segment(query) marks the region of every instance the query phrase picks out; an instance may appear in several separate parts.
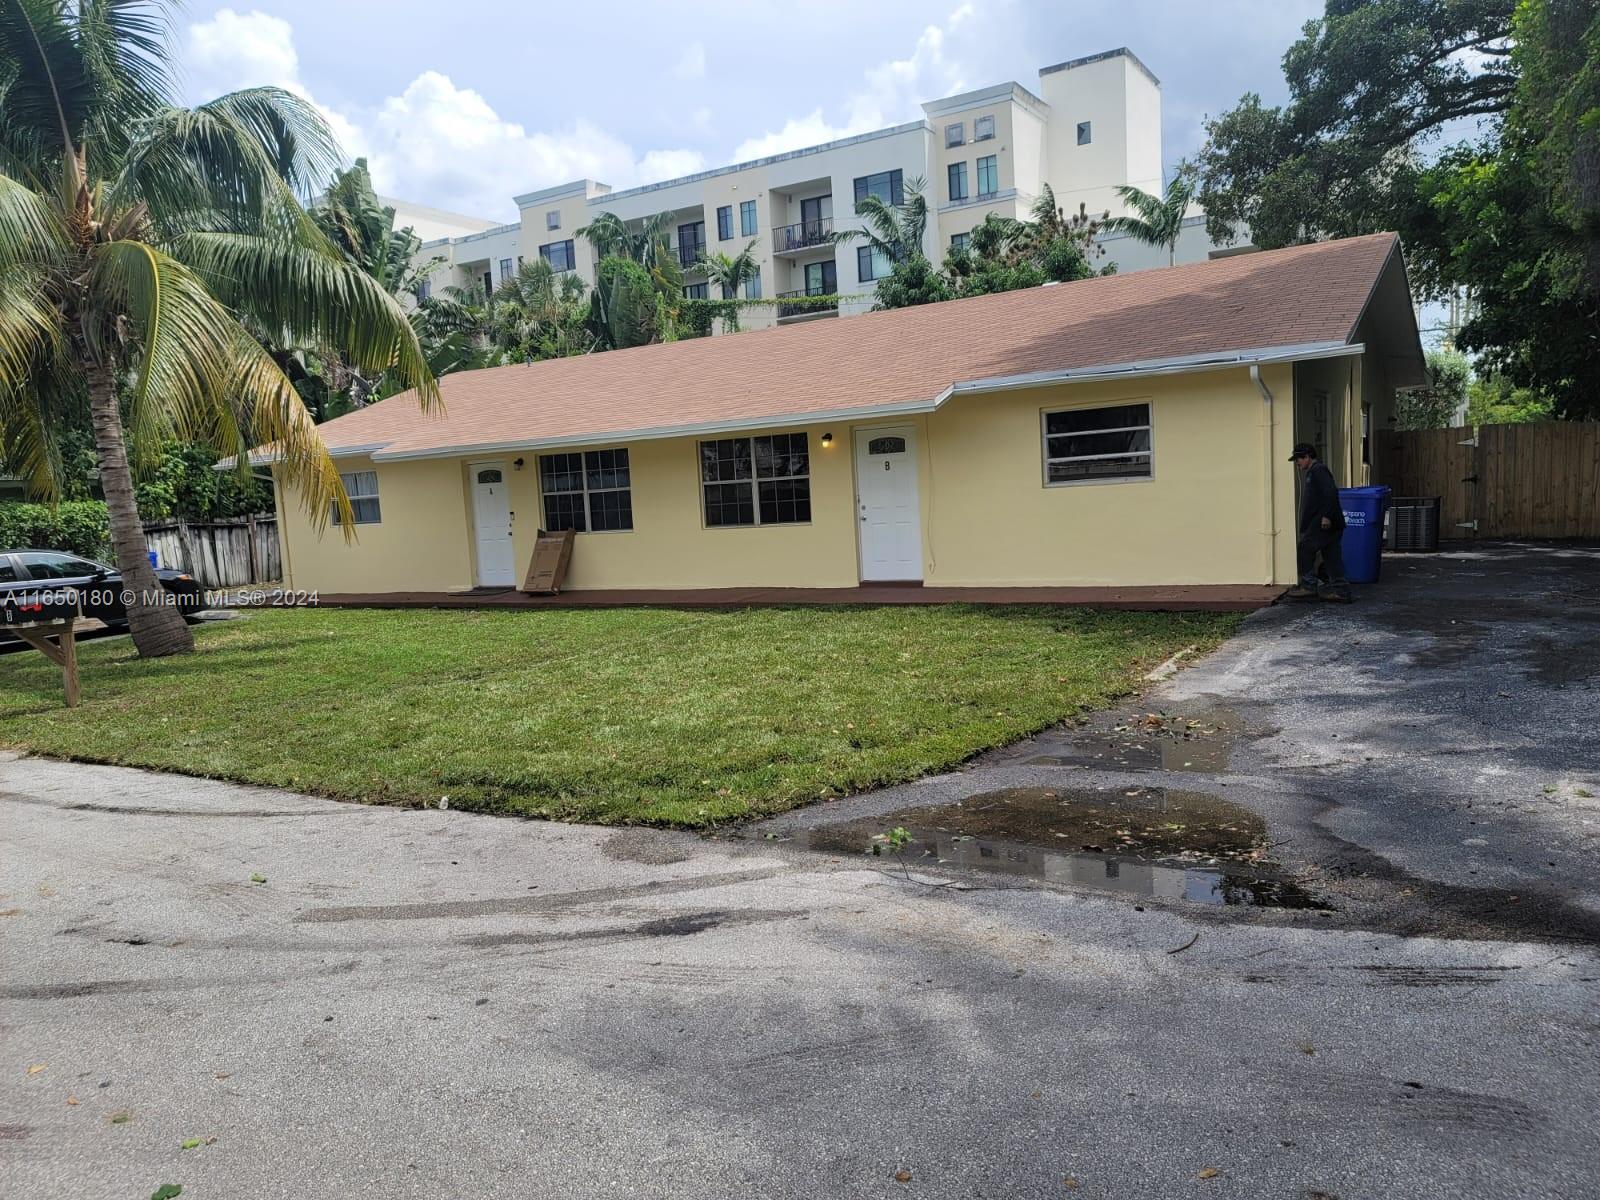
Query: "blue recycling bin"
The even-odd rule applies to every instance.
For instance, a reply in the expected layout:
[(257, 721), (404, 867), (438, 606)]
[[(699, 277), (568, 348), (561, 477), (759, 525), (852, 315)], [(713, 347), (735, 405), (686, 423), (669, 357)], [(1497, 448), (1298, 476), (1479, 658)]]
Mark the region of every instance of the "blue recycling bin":
[(152, 568), (159, 568), (159, 556), (157, 550), (148, 550), (147, 552), (149, 563)]
[(1373, 583), (1378, 581), (1381, 569), (1384, 515), (1391, 489), (1386, 486), (1365, 486), (1339, 489), (1339, 497), (1346, 524), (1342, 542), (1342, 549), (1348, 577), (1352, 583)]

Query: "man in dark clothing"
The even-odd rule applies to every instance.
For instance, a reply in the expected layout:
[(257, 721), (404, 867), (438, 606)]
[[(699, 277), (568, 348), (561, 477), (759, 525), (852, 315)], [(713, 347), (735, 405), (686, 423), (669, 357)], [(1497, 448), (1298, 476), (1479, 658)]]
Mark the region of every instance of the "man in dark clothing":
[[(1300, 583), (1287, 594), (1298, 599), (1320, 598), (1331, 601), (1348, 603), (1353, 599), (1342, 556), (1342, 538), (1345, 522), (1336, 483), (1328, 467), (1318, 459), (1315, 446), (1303, 442), (1295, 445), (1291, 460), (1303, 474), (1298, 523), (1297, 562)], [(1316, 570), (1319, 554), (1328, 577), (1328, 584), (1321, 587)]]

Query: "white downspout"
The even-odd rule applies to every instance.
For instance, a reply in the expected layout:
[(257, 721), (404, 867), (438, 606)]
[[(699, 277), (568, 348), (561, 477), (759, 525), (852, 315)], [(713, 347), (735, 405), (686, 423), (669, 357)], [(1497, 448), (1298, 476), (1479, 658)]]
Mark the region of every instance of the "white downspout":
[(1259, 364), (1252, 362), (1249, 367), (1250, 377), (1260, 392), (1263, 402), (1261, 426), (1262, 432), (1264, 481), (1263, 532), (1265, 551), (1265, 583), (1272, 584), (1275, 580), (1275, 551), (1277, 531), (1275, 525), (1275, 420), (1274, 397), (1261, 376)]

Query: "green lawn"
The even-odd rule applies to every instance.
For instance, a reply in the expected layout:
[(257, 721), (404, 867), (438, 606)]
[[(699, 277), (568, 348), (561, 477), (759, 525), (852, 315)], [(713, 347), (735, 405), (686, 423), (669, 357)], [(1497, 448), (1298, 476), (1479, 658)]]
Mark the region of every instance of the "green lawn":
[(862, 609), (444, 611), (270, 610), (199, 628), (194, 656), (141, 663), (124, 637), (81, 646), (83, 704), (71, 712), (61, 706), (59, 672), (37, 653), (0, 656), (0, 745), (70, 758), (161, 768), (378, 803), (428, 803), (566, 819), (698, 826), (767, 813), (941, 769), (1133, 690), (1141, 673), (1187, 644), (1210, 648), (1232, 631), (1237, 618), (1205, 614), (1108, 613), (1074, 609), (931, 607)]

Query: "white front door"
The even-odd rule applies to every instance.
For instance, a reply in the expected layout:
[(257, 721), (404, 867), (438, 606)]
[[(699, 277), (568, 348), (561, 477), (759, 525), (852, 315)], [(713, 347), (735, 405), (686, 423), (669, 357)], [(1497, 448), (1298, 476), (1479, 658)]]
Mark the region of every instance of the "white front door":
[(469, 470), (472, 482), (477, 553), (477, 585), (482, 586), (512, 586), (515, 582), (508, 488), (504, 463), (499, 462), (471, 463)]
[(902, 581), (923, 579), (918, 478), (914, 428), (856, 430), (855, 442), (862, 581)]

